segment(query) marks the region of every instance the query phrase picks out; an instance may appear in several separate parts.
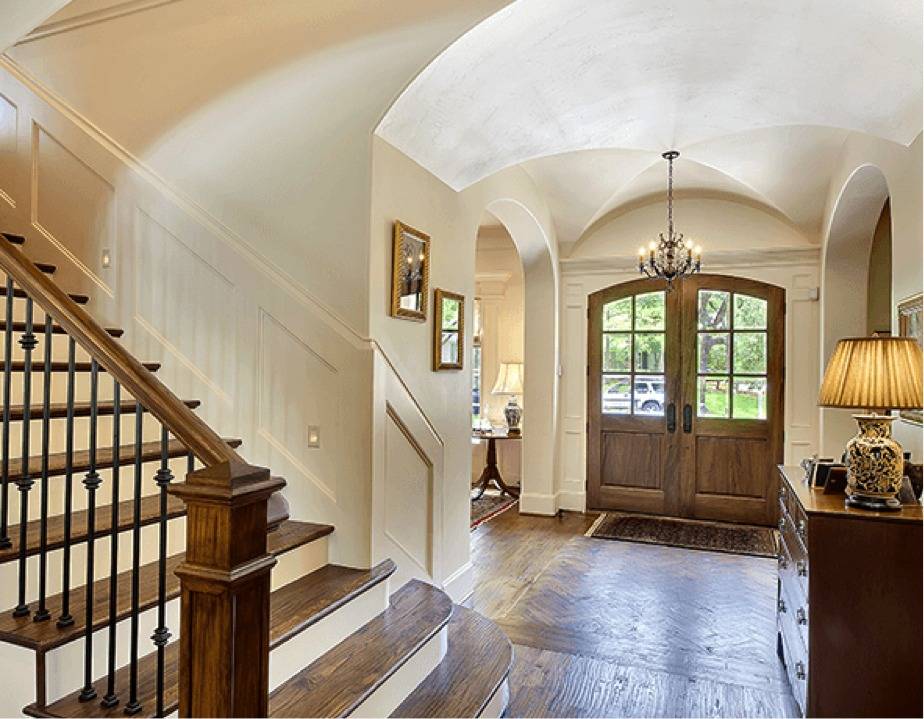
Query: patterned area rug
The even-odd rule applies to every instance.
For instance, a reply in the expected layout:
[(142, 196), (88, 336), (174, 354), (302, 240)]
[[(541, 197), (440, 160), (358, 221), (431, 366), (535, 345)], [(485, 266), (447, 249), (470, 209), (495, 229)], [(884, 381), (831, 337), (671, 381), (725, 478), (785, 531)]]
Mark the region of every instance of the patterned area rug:
[(589, 537), (673, 546), (685, 548), (774, 558), (777, 554), (777, 540), (773, 528), (641, 515), (608, 512), (601, 514), (585, 535)]
[(517, 499), (513, 498), (508, 495), (503, 495), (488, 493), (487, 492), (479, 499), (471, 501), (471, 520), (470, 529), (474, 529), (481, 524), (486, 522), (504, 512), (517, 504)]

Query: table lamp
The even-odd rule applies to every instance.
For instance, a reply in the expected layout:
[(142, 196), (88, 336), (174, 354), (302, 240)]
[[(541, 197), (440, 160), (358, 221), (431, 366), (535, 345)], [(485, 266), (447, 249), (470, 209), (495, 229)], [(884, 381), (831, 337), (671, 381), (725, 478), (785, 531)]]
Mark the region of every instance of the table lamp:
[(521, 432), (520, 425), (522, 417), (522, 410), (517, 403), (516, 396), (523, 393), (523, 363), (501, 363), (496, 382), (492, 390), (493, 395), (510, 395), (508, 403), (504, 410), (504, 414), (508, 428), (508, 435), (517, 435)]
[(896, 409), (920, 409), (924, 403), (922, 388), (922, 351), (916, 340), (909, 338), (870, 337), (841, 339), (826, 367), (817, 403), (823, 407), (865, 409), (868, 413), (853, 415), (859, 426), (859, 433), (846, 444), (845, 461), (848, 472), (846, 505), (876, 510), (896, 510), (902, 507), (896, 496), (901, 486), (903, 471), (903, 457), (901, 445), (892, 438), (891, 424), (895, 417), (876, 413)]

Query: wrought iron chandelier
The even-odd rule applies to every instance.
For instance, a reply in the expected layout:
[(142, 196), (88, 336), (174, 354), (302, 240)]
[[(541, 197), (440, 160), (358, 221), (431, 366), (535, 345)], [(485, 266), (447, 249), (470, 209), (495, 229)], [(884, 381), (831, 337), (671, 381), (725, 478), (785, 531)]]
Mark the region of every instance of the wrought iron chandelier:
[(669, 291), (675, 279), (698, 272), (701, 264), (701, 247), (695, 246), (692, 240), (684, 240), (683, 233), (675, 233), (673, 219), (673, 162), (680, 154), (677, 150), (663, 152), (662, 157), (668, 161), (668, 191), (667, 195), (668, 223), (667, 237), (664, 233), (659, 233), (659, 240), (650, 242), (647, 248), (639, 247), (639, 272), (650, 278), (661, 278), (665, 280)]

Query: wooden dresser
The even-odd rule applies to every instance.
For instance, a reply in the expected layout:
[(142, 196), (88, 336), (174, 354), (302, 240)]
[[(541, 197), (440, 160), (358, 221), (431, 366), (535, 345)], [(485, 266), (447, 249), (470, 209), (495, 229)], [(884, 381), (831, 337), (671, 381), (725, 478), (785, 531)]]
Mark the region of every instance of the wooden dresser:
[(899, 512), (876, 512), (845, 508), (843, 495), (827, 495), (804, 484), (800, 467), (780, 467), (780, 541), (778, 595), (778, 650), (785, 665), (795, 699), (805, 716), (841, 716), (864, 717), (922, 716), (922, 507), (905, 507)]

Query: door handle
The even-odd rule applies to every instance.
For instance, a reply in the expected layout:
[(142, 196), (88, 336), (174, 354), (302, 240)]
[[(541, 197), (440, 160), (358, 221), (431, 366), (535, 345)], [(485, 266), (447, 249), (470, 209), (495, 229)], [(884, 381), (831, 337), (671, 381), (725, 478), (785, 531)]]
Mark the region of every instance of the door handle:
[(693, 418), (692, 406), (689, 404), (685, 404), (683, 410), (683, 431), (686, 433), (690, 433), (692, 430), (692, 416)]
[(668, 404), (667, 411), (667, 431), (670, 433), (674, 433), (676, 429), (676, 404), (672, 402)]

